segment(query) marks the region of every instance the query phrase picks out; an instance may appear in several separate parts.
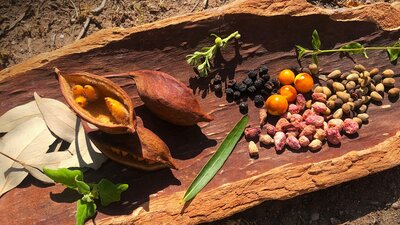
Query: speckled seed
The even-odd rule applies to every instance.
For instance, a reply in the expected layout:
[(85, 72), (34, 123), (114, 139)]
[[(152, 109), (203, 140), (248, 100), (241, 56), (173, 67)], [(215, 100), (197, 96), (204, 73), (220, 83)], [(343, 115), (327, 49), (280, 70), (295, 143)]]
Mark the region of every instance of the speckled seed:
[(306, 108), (309, 109), (310, 109), (312, 104), (312, 100), (308, 100), (306, 103)]
[(370, 95), (373, 100), (378, 101), (382, 101), (383, 97), (378, 93), (379, 92), (373, 91)]
[(370, 102), (371, 98), (370, 96), (362, 96), (362, 100), (364, 104), (366, 104)]
[(391, 88), (388, 92), (389, 96), (392, 97), (398, 97), (400, 92), (400, 89), (398, 88)]
[(321, 86), (316, 86), (313, 91), (315, 93), (323, 93), (323, 87)]
[(361, 107), (363, 103), (364, 102), (360, 99), (356, 99), (358, 100), (354, 101), (354, 106), (356, 109)]
[(333, 79), (339, 78), (342, 74), (340, 70), (336, 70), (332, 71), (330, 74), (329, 73), (327, 77)]
[(361, 105), (358, 110), (359, 113), (365, 113), (367, 110), (367, 106), (365, 105)]
[(378, 92), (384, 92), (385, 88), (383, 84), (381, 83), (377, 84), (375, 87), (375, 91)]
[(354, 70), (359, 71), (357, 72), (362, 72), (366, 70), (366, 69), (363, 65), (359, 64), (357, 64), (354, 66)]
[(333, 84), (333, 88), (336, 92), (340, 92), (345, 90), (345, 88), (343, 84), (338, 82), (334, 82)]
[(334, 101), (338, 98), (337, 95), (333, 95), (329, 97), (328, 100), (329, 101)]
[(310, 64), (308, 68), (309, 68), (310, 72), (314, 75), (318, 74), (319, 70), (317, 65), (313, 63), (311, 64)]
[(395, 79), (393, 78), (384, 78), (382, 82), (382, 83), (385, 85), (383, 86), (390, 87), (394, 86), (395, 82)]
[(387, 69), (382, 72), (383, 77), (388, 78), (392, 78), (394, 75), (394, 71), (390, 69)]
[(347, 82), (346, 86), (346, 90), (349, 90), (347, 91), (352, 90), (355, 88), (356, 84), (354, 81), (350, 81), (348, 82)]
[(362, 124), (362, 120), (361, 119), (357, 117), (353, 117), (352, 120), (356, 122), (358, 122), (356, 123), (360, 126)]
[(356, 116), (361, 119), (364, 123), (368, 121), (369, 117), (369, 115), (365, 113), (361, 113)]
[(343, 104), (344, 103), (342, 99), (339, 98), (334, 101), (336, 107), (341, 107)]
[(330, 97), (332, 94), (331, 90), (328, 88), (324, 86), (323, 88), (322, 86), (322, 93), (323, 93), (328, 97)]
[(315, 151), (321, 149), (322, 145), (322, 142), (320, 140), (316, 139), (314, 139), (309, 145), (310, 150)]
[(351, 81), (357, 81), (359, 77), (359, 75), (354, 73), (349, 74), (346, 78), (346, 80)]
[(348, 114), (351, 110), (351, 108), (349, 104), (347, 103), (346, 103), (342, 105), (342, 109), (343, 113)]
[(333, 115), (333, 118), (338, 119), (342, 118), (343, 114), (343, 111), (341, 107), (340, 109), (336, 110)]
[(327, 101), (327, 102), (326, 104), (328, 108), (332, 110), (333, 109), (335, 108), (335, 101), (334, 101), (330, 100), (332, 101)]
[(379, 73), (379, 69), (378, 68), (374, 68), (370, 71), (370, 75), (373, 76)]
[(382, 79), (382, 76), (380, 75), (374, 75), (373, 78), (373, 82), (374, 80), (375, 84), (380, 83)]
[(336, 94), (339, 98), (343, 100), (343, 102), (347, 102), (350, 97), (350, 94), (343, 92), (337, 92)]

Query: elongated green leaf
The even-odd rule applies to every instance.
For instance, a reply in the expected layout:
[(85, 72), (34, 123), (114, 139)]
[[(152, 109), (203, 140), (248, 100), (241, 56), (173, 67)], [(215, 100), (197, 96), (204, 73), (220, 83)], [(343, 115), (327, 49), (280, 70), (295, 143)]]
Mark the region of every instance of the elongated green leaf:
[(298, 61), (299, 60), (304, 56), (304, 55), (306, 51), (306, 49), (299, 45), (295, 45), (296, 50), (297, 54)]
[(78, 192), (82, 194), (86, 194), (90, 193), (90, 188), (88, 184), (87, 184), (83, 181), (79, 180), (78, 175), (75, 177), (75, 181), (78, 189)]
[(96, 212), (96, 204), (93, 202), (87, 202), (81, 199), (80, 198), (77, 202), (76, 222), (77, 225), (84, 225), (85, 221), (94, 216)]
[(364, 52), (364, 46), (361, 44), (357, 42), (353, 42), (353, 43), (348, 44), (341, 47), (339, 48), (341, 49), (345, 49), (348, 54), (360, 54)]
[(128, 184), (115, 184), (110, 181), (106, 179), (102, 179), (97, 185), (98, 191), (102, 205), (105, 206), (109, 205), (110, 203), (120, 201), (120, 197), (122, 192), (128, 189)]
[[(397, 61), (398, 58), (400, 54), (400, 49), (387, 49), (387, 51), (389, 59), (392, 63)], [(392, 47), (400, 47), (400, 41), (399, 41), (395, 43)]]
[(312, 34), (312, 46), (315, 50), (319, 50), (321, 46), (321, 43), (318, 32), (316, 31), (318, 30), (314, 30)]
[(82, 171), (78, 170), (70, 170), (66, 168), (60, 168), (55, 170), (46, 168), (44, 168), (43, 171), (45, 174), (57, 183), (60, 183), (70, 188), (74, 189), (78, 187), (76, 183), (75, 179), (78, 180), (83, 181), (83, 175)]
[(241, 118), (241, 119), (235, 126), (227, 136), (217, 150), (210, 159), (205, 165), (197, 176), (191, 184), (183, 197), (183, 201), (188, 201), (194, 198), (197, 194), (215, 175), (223, 165), (226, 160), (231, 153), (235, 146), (239, 140), (245, 128), (248, 121), (248, 116), (246, 115)]

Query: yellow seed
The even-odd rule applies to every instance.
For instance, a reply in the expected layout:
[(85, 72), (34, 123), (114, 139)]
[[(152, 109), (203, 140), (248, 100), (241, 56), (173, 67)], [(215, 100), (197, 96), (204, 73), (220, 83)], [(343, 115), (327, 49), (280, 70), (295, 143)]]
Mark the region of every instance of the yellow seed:
[(110, 123), (110, 117), (103, 114), (99, 114), (97, 117), (98, 120), (104, 123)]
[(87, 104), (87, 99), (83, 96), (79, 96), (75, 98), (75, 102), (82, 107), (85, 107)]
[(94, 87), (90, 85), (85, 85), (84, 88), (84, 94), (88, 100), (88, 101), (92, 102), (96, 100), (97, 100), (98, 97), (96, 91)]
[(120, 123), (127, 124), (129, 123), (129, 113), (128, 111), (123, 104), (116, 100), (112, 98), (108, 97), (105, 98), (106, 104), (111, 114), (115, 119), (116, 121)]
[(74, 85), (72, 88), (72, 90), (74, 97), (77, 97), (83, 95), (84, 89), (82, 85)]

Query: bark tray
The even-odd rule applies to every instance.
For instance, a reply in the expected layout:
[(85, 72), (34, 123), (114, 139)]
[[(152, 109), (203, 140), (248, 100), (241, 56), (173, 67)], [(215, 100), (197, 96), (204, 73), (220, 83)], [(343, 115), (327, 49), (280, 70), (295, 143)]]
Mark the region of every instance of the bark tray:
[[(192, 88), (204, 110), (215, 117), (214, 121), (191, 127), (177, 127), (157, 119), (146, 108), (137, 96), (136, 88), (130, 80), (118, 79), (114, 80), (131, 95), (135, 105), (136, 114), (142, 117), (145, 126), (155, 132), (167, 143), (179, 167), (180, 171), (163, 170), (152, 172), (144, 172), (128, 168), (111, 161), (106, 162), (100, 170), (87, 172), (88, 180), (96, 180), (105, 177), (116, 182), (128, 183), (131, 187), (122, 197), (121, 203), (105, 208), (100, 207), (95, 223), (102, 224), (193, 224), (220, 219), (259, 204), (264, 201), (276, 199), (286, 199), (355, 179), (396, 166), (400, 164), (400, 117), (399, 102), (385, 99), (381, 106), (373, 105), (369, 108), (370, 122), (362, 127), (356, 137), (345, 137), (340, 147), (325, 145), (320, 152), (292, 152), (287, 150), (278, 156), (273, 149), (261, 149), (260, 158), (256, 160), (249, 159), (246, 140), (241, 140), (220, 172), (190, 204), (180, 204), (183, 195), (192, 180), (241, 116), (236, 103), (228, 103), (224, 96), (218, 96), (208, 89), (209, 79), (196, 79), (192, 70), (185, 62), (185, 55), (211, 43), (210, 33), (225, 35), (238, 30), (242, 36), (238, 54), (233, 45), (223, 51), (225, 67), (220, 72), (223, 78), (235, 78), (241, 81), (248, 71), (266, 63), (272, 76), (284, 68), (297, 65), (293, 48), (295, 44), (310, 47), (310, 35), (315, 28), (319, 31), (324, 48), (330, 48), (352, 41), (358, 41), (367, 45), (390, 45), (400, 37), (400, 4), (375, 4), (349, 9), (332, 10), (320, 9), (302, 0), (286, 1), (248, 0), (235, 2), (222, 8), (173, 18), (129, 29), (106, 29), (58, 50), (40, 55), (0, 72), (0, 115), (13, 107), (32, 100), (34, 91), (43, 96), (63, 100), (52, 68), (56, 66), (65, 73), (83, 71), (101, 75), (144, 69), (160, 70), (169, 73)], [(0, 200), (0, 224), (74, 224), (75, 202), (78, 196), (59, 185), (44, 185), (32, 179), (27, 179), (23, 184), (3, 196)], [(384, 51), (374, 51), (369, 54), (369, 60), (356, 56), (357, 61), (368, 68), (391, 68), (398, 74), (400, 67), (389, 64)], [(355, 64), (349, 59), (340, 59), (338, 55), (320, 56), (321, 67), (328, 71), (338, 68), (345, 72)], [(258, 123), (258, 111), (250, 102), (250, 124)]]

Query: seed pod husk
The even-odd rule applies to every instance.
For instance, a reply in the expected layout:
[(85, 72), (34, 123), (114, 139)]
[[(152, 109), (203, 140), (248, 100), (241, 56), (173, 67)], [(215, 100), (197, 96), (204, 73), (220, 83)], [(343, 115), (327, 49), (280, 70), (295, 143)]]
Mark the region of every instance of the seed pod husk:
[[(63, 74), (57, 69), (55, 70), (58, 75), (59, 83), (62, 93), (68, 104), (78, 116), (96, 126), (102, 131), (113, 134), (130, 133), (134, 133), (136, 129), (136, 118), (134, 112), (133, 105), (129, 96), (124, 90), (110, 80), (103, 77), (92, 74), (91, 73), (81, 72), (70, 74)], [(95, 88), (97, 97), (97, 99), (92, 102), (87, 103), (85, 107), (80, 106), (74, 99), (72, 88), (75, 84), (84, 85), (89, 85)], [(113, 98), (123, 105), (128, 114), (125, 121), (117, 121), (109, 110), (105, 101), (105, 97)]]
[(340, 77), (342, 74), (340, 70), (336, 70), (332, 71), (330, 74), (329, 73), (327, 77), (331, 79), (335, 79)]
[(170, 75), (159, 71), (143, 70), (131, 72), (129, 74), (135, 81), (138, 92), (141, 99), (149, 110), (160, 118), (175, 125), (188, 126), (194, 125), (200, 122), (208, 122), (213, 120), (213, 117), (203, 112), (202, 111), (196, 98), (187, 86)]
[(384, 86), (389, 87), (393, 87), (395, 83), (395, 79), (393, 78), (384, 78), (382, 82)]
[(390, 69), (387, 69), (382, 72), (383, 77), (388, 78), (392, 78), (394, 75), (394, 71)]
[(398, 88), (392, 88), (388, 91), (388, 95), (391, 97), (398, 97), (400, 92), (400, 89)]
[(84, 122), (82, 122), (85, 131), (91, 140), (102, 153), (114, 161), (138, 169), (150, 171), (157, 170), (169, 167), (170, 168), (177, 169), (176, 164), (170, 153), (168, 146), (154, 133), (141, 125), (138, 125), (135, 133), (115, 134), (111, 134), (92, 129)]
[(366, 70), (366, 69), (363, 65), (359, 64), (357, 64), (354, 66), (354, 70), (355, 70), (361, 73), (362, 72)]
[(373, 91), (370, 95), (373, 100), (378, 101), (382, 101), (383, 97), (378, 93), (379, 92)]
[(380, 83), (375, 86), (375, 90), (376, 92), (380, 92), (380, 93), (384, 92), (385, 88), (383, 84), (381, 83)]

